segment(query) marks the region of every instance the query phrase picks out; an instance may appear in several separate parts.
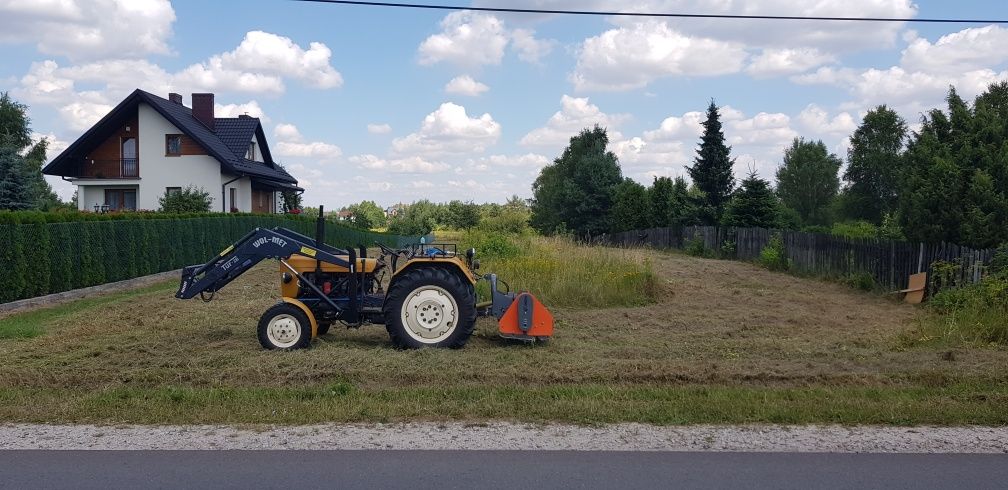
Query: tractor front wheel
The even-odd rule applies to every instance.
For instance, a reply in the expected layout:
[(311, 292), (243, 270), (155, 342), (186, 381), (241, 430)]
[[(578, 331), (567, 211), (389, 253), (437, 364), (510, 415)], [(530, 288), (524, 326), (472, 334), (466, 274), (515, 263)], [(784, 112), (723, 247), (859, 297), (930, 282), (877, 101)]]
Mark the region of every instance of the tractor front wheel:
[(258, 340), (263, 347), (270, 350), (288, 350), (309, 348), (312, 336), (310, 320), (301, 309), (294, 305), (287, 303), (279, 303), (266, 311), (262, 316), (258, 325)]
[(474, 291), (472, 285), (454, 273), (441, 267), (416, 267), (395, 278), (389, 288), (383, 311), (386, 328), (394, 345), (401, 348), (443, 347), (450, 348), (462, 348), (474, 330), (476, 314)]

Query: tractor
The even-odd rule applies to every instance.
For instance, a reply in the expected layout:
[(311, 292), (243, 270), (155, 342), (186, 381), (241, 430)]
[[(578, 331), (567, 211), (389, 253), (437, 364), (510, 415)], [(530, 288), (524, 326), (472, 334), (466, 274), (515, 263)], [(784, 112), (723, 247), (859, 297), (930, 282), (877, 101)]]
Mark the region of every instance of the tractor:
[[(477, 316), (495, 316), (501, 337), (528, 342), (547, 340), (553, 333), (553, 316), (537, 298), (526, 292), (512, 292), (509, 285), (494, 274), (479, 275), (480, 264), (474, 249), (469, 249), (461, 257), (455, 244), (419, 243), (396, 249), (379, 244), (380, 252), (376, 258), (368, 257), (366, 247), (339, 249), (324, 243), (325, 223), (321, 206), (314, 239), (285, 228), (255, 229), (205, 263), (184, 267), (176, 298), (189, 299), (199, 296), (205, 301), (212, 300), (216, 292), (264, 259), (279, 260), (280, 301), (265, 311), (257, 324), (258, 341), (267, 350), (290, 350), (310, 347), (312, 339), (329, 331), (331, 325), (338, 322), (349, 328), (357, 328), (366, 324), (384, 324), (393, 345), (400, 348), (462, 348), (474, 330)], [(483, 302), (477, 301), (476, 284), (484, 280), (489, 283), (490, 297)]]

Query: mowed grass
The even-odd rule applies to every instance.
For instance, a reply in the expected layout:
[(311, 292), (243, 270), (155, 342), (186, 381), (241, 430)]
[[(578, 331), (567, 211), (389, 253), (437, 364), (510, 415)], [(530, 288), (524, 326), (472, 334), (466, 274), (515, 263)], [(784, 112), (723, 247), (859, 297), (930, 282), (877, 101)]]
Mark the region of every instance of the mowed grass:
[[(0, 340), (0, 416), (2, 422), (105, 423), (282, 423), (499, 420), (584, 423), (639, 422), (662, 424), (715, 423), (994, 424), (1008, 424), (1008, 352), (1000, 347), (950, 351), (945, 347), (907, 347), (899, 340), (918, 316), (918, 310), (837, 285), (772, 273), (751, 265), (646, 251), (580, 250), (572, 244), (558, 255), (584, 262), (598, 253), (613, 257), (639, 257), (631, 262), (652, 273), (657, 283), (648, 303), (600, 307), (572, 305), (564, 301), (567, 286), (550, 289), (549, 277), (497, 269), (516, 288), (536, 290), (557, 317), (556, 335), (549, 344), (523, 345), (500, 340), (493, 319), (482, 319), (464, 350), (393, 350), (382, 325), (353, 330), (334, 329), (305, 352), (265, 352), (258, 345), (254, 328), (262, 312), (277, 300), (277, 265), (262, 264), (224, 289), (212, 303), (174, 300), (174, 284), (8, 317), (2, 321), (30, 324), (39, 336)], [(516, 266), (486, 260), (484, 271)]]

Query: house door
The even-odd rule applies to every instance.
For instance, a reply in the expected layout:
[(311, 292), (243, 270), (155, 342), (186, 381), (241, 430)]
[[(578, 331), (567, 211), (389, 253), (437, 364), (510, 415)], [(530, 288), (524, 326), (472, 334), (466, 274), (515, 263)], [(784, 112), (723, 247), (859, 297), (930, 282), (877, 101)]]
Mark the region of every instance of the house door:
[(136, 138), (128, 137), (122, 139), (121, 164), (121, 177), (138, 177), (137, 143)]

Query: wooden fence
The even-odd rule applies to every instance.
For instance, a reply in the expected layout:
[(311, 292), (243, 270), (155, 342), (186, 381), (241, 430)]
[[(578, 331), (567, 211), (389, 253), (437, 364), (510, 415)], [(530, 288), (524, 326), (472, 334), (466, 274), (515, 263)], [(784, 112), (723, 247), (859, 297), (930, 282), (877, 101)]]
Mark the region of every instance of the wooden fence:
[[(677, 228), (656, 228), (609, 234), (599, 238), (605, 244), (632, 247), (647, 246), (655, 248), (684, 248), (691, 242), (701, 242), (704, 248), (726, 258), (755, 261), (774, 235), (780, 234), (790, 270), (798, 273), (837, 278), (847, 277), (857, 274), (869, 274), (881, 287), (893, 290), (905, 288), (910, 274), (928, 271), (929, 293), (951, 284), (963, 284), (979, 282), (995, 253), (992, 249), (978, 250), (947, 243), (926, 244), (887, 240), (848, 238), (836, 235), (769, 229), (702, 226), (689, 226)], [(936, 269), (935, 265), (942, 262), (956, 264), (953, 268)]]

